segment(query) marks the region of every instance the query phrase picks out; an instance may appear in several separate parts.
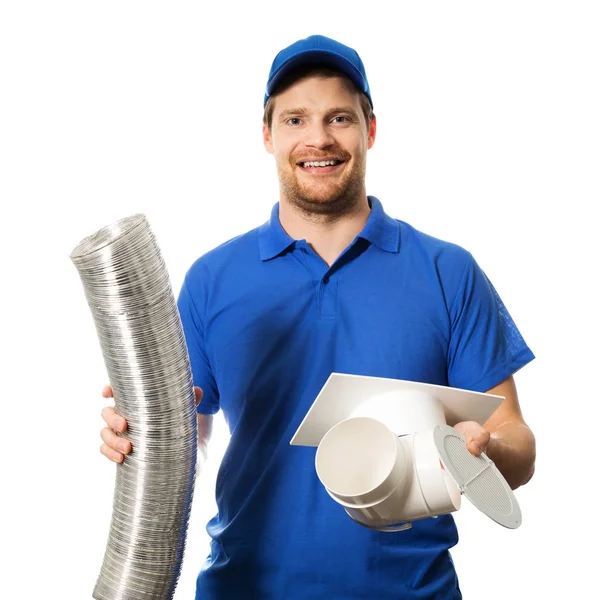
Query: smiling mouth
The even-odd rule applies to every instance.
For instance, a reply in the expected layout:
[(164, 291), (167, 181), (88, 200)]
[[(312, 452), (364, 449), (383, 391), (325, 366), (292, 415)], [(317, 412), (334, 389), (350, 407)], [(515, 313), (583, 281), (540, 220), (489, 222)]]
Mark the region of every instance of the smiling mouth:
[(330, 166), (336, 166), (340, 164), (345, 161), (333, 159), (329, 159), (327, 160), (305, 161), (298, 162), (301, 167), (306, 168), (322, 168)]
[(347, 161), (336, 159), (326, 159), (324, 160), (317, 160), (299, 161), (297, 164), (300, 168), (302, 172), (312, 175), (326, 175), (338, 172), (338, 167)]

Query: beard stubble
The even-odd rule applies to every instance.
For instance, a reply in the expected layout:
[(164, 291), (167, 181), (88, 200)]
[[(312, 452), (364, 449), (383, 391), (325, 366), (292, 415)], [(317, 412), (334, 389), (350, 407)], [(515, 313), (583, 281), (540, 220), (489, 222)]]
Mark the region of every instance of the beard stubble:
[[(329, 181), (327, 176), (322, 177), (326, 180), (321, 182), (316, 178), (313, 184), (301, 183), (296, 173), (297, 165), (303, 158), (291, 158), (291, 170), (278, 168), (281, 192), (294, 208), (302, 213), (304, 217), (320, 221), (324, 220), (331, 221), (353, 212), (359, 204), (364, 194), (365, 186), (366, 163), (364, 159), (352, 166), (351, 170), (335, 181)], [(347, 153), (338, 152), (334, 153), (347, 163), (350, 157)], [(312, 156), (313, 161), (319, 158)]]

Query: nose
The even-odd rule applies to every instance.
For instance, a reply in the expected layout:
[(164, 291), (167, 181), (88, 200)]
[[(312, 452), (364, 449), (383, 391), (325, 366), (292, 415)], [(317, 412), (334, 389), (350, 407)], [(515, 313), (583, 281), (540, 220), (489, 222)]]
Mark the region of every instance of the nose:
[(327, 124), (319, 120), (314, 120), (306, 130), (306, 136), (304, 142), (307, 147), (320, 148), (324, 148), (330, 146), (336, 142)]

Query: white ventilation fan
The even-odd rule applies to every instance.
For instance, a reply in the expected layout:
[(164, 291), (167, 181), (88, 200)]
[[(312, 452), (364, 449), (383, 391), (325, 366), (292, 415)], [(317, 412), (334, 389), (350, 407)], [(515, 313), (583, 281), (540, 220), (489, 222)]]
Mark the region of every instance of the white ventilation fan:
[(354, 521), (368, 528), (385, 531), (397, 531), (410, 528), (413, 520), (451, 513), (459, 509), (462, 493), (482, 512), (501, 525), (515, 530), (521, 523), (521, 512), (513, 492), (496, 466), (484, 453), (477, 457), (469, 453), (463, 435), (451, 426), (462, 421), (476, 421), (483, 424), (503, 401), (504, 397), (443, 386), (400, 380), (333, 373), (323, 387), (291, 440), (291, 445), (317, 447), (315, 463), (318, 477), (331, 497), (340, 504)]

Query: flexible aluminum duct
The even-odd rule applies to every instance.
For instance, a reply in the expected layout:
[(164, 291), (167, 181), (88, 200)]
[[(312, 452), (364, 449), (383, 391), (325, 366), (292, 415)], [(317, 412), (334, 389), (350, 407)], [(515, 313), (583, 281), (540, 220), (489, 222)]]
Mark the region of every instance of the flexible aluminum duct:
[(110, 383), (114, 392), (116, 411), (127, 419), (128, 427), (123, 437), (131, 441), (132, 451), (117, 467), (111, 524), (103, 562), (92, 596), (98, 600), (163, 600), (172, 598), (180, 573), (193, 494), (197, 453), (197, 422), (190, 365), (179, 315), (164, 262), (154, 236), (144, 215), (133, 215), (102, 229), (81, 241), (71, 253), (71, 259), (78, 271), (94, 321)]

